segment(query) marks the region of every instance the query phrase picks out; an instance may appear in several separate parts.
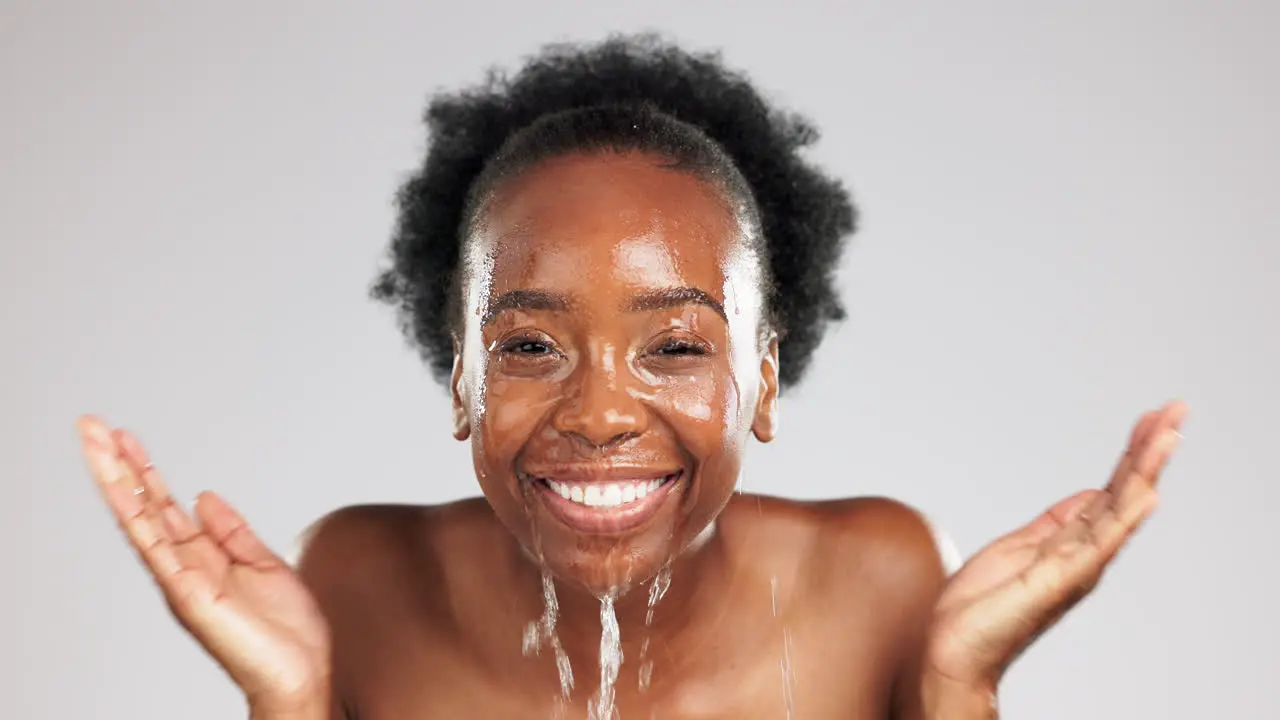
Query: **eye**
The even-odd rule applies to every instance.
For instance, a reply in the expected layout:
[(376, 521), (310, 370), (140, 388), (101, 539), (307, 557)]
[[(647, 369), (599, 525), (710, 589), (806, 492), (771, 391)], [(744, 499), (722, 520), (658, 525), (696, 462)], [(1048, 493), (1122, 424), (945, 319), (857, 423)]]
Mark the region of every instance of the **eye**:
[(527, 378), (542, 377), (563, 366), (567, 358), (565, 354), (553, 339), (541, 333), (524, 331), (498, 342), (495, 367), (501, 372), (510, 376)]
[(667, 340), (663, 343), (655, 350), (655, 354), (666, 356), (692, 356), (705, 355), (707, 352), (706, 347), (700, 344), (676, 338), (672, 338)]
[(531, 356), (538, 356), (552, 354), (555, 352), (549, 344), (538, 339), (518, 337), (510, 340), (502, 344), (500, 349), (502, 353), (507, 354)]

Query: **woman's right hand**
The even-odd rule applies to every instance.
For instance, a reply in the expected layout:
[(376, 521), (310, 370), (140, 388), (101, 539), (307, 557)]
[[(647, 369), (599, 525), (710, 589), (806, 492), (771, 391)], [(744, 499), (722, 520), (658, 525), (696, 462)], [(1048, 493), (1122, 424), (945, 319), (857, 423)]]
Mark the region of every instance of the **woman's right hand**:
[(329, 630), (319, 607), (299, 576), (257, 538), (236, 511), (215, 494), (203, 493), (194, 506), (195, 520), (174, 501), (140, 443), (127, 431), (113, 430), (97, 418), (83, 417), (78, 422), (86, 460), (106, 502), (165, 597), (175, 617), (223, 667), (244, 692), (255, 714), (289, 716), (323, 704), (327, 711), (330, 673)]

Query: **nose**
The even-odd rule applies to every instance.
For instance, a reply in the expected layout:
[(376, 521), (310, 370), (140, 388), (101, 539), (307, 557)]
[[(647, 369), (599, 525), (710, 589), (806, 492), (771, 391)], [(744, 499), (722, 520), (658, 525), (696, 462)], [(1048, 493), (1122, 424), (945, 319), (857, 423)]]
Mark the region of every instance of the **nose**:
[(599, 450), (617, 446), (642, 434), (647, 426), (647, 415), (643, 404), (628, 391), (627, 381), (631, 375), (617, 365), (614, 354), (606, 350), (593, 354), (590, 361), (581, 363), (565, 382), (563, 398), (552, 417), (552, 426), (559, 433), (573, 438), (590, 450)]

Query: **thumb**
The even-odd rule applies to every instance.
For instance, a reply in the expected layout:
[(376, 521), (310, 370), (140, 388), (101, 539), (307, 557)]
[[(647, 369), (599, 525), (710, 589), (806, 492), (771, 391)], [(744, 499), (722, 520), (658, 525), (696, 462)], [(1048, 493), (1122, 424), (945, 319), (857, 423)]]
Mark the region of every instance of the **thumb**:
[(196, 514), (208, 533), (228, 554), (235, 561), (247, 565), (264, 569), (284, 564), (282, 560), (262, 542), (239, 513), (216, 493), (207, 491), (200, 494), (196, 501), (195, 510)]

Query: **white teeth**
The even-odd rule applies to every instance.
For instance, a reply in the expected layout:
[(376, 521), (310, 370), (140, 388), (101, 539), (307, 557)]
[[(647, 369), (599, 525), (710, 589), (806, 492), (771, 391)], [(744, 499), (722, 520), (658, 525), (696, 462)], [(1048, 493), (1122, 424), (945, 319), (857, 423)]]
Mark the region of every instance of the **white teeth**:
[(622, 504), (622, 495), (621, 488), (617, 485), (609, 485), (604, 490), (602, 494), (602, 504), (609, 506), (616, 506)]
[(664, 479), (618, 483), (599, 484), (601, 483), (577, 484), (563, 483), (547, 479), (546, 483), (550, 489), (563, 498), (572, 502), (596, 508), (613, 508), (629, 504), (645, 497), (663, 484)]

